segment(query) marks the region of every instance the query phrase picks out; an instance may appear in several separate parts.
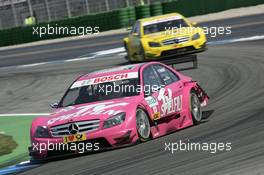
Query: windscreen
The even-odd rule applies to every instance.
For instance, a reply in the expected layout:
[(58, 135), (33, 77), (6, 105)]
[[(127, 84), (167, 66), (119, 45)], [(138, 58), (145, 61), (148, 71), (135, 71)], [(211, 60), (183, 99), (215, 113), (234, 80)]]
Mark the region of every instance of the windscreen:
[(138, 78), (134, 78), (132, 79), (127, 79), (121, 80), (102, 83), (83, 86), (72, 88), (69, 89), (65, 95), (61, 102), (61, 107), (71, 106), (74, 105), (87, 103), (106, 100), (132, 96), (139, 95), (139, 92), (136, 90), (139, 86), (139, 80)]
[(177, 28), (179, 29), (183, 27), (188, 27), (188, 24), (183, 20), (185, 19), (175, 19), (173, 20), (169, 20), (165, 21), (167, 20), (160, 22), (155, 22), (143, 25), (144, 25), (144, 33), (145, 35), (155, 33), (162, 32), (167, 30), (171, 30)]

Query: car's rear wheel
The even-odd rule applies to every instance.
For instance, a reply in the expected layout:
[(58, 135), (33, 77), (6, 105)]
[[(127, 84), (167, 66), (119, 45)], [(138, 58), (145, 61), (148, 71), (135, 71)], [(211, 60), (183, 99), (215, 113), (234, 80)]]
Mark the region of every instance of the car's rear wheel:
[(138, 110), (137, 108), (136, 114), (136, 118), (137, 130), (139, 137), (141, 141), (147, 141), (150, 137), (150, 124), (148, 116), (144, 110), (139, 108)]
[(196, 125), (200, 123), (202, 119), (202, 115), (201, 106), (199, 99), (196, 93), (195, 92), (191, 92), (190, 97), (190, 108), (192, 116), (192, 118), (195, 125), (196, 123)]
[(129, 61), (131, 61), (131, 58), (130, 53), (128, 48), (127, 43), (124, 43), (124, 47), (127, 54), (126, 59)]
[(138, 61), (143, 61), (141, 62), (145, 61), (146, 56), (145, 55), (145, 51), (142, 44), (140, 44), (140, 52), (139, 50), (140, 54), (139, 52), (140, 56), (140, 60)]

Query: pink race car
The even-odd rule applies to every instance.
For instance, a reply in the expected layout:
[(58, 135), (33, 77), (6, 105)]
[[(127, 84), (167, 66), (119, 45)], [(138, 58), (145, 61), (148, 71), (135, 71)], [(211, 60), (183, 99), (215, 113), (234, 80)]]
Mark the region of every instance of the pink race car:
[(41, 159), (54, 156), (63, 155), (67, 153), (81, 153), (89, 151), (95, 151), (107, 148), (113, 148), (145, 141), (162, 136), (177, 130), (199, 123), (202, 119), (202, 113), (201, 108), (207, 104), (209, 98), (199, 85), (189, 77), (185, 76), (168, 66), (158, 62), (152, 62), (140, 64), (130, 65), (113, 68), (90, 73), (79, 77), (69, 88), (59, 103), (51, 105), (55, 110), (49, 117), (38, 117), (32, 122), (31, 131), (31, 147), (29, 147), (30, 156), (34, 159)]

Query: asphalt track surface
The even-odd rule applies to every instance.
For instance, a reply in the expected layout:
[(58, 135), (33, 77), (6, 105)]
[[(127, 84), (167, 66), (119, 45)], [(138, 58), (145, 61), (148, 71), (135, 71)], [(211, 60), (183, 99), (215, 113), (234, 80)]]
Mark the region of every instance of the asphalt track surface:
[[(204, 109), (207, 113), (211, 113), (203, 123), (145, 143), (133, 146), (100, 153), (69, 158), (62, 160), (55, 161), (44, 164), (39, 167), (26, 172), (24, 174), (102, 174), (189, 174), (197, 175), (216, 174), (264, 174), (264, 120), (263, 116), (264, 106), (264, 77), (263, 73), (264, 67), (264, 59), (263, 40), (254, 41), (212, 46), (210, 46), (208, 51), (199, 55), (198, 62), (198, 68), (184, 71), (182, 72), (188, 75), (199, 81), (201, 85), (208, 93), (211, 98), (209, 102), (209, 106)], [(7, 70), (0, 72), (0, 113), (17, 112), (47, 112), (47, 106), (51, 101), (55, 101), (60, 98), (69, 84), (79, 75), (90, 71), (122, 64), (126, 63), (121, 56), (104, 58), (65, 64), (36, 67), (28, 69)], [(213, 154), (208, 151), (175, 151), (174, 154), (165, 150), (165, 143), (179, 143), (179, 140), (186, 141), (189, 139), (193, 143), (215, 142), (232, 143), (232, 149), (229, 151), (219, 151)], [(263, 30), (261, 31), (252, 27), (252, 30), (257, 30), (263, 34)], [(239, 31), (244, 34), (242, 29)]]

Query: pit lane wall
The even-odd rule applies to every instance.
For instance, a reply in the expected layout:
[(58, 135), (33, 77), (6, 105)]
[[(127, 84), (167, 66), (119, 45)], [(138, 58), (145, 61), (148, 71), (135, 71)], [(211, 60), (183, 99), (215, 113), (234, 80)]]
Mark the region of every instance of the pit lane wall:
[(154, 4), (125, 8), (112, 11), (93, 14), (56, 21), (49, 22), (45, 23), (41, 23), (34, 26), (24, 26), (18, 27), (2, 30), (0, 30), (0, 46), (6, 46), (37, 41), (51, 39), (60, 38), (70, 36), (78, 35), (81, 33), (75, 32), (62, 32), (59, 34), (48, 34), (40, 36), (36, 31), (34, 34), (34, 29), (38, 28), (43, 27), (47, 28), (48, 24), (50, 28), (62, 27), (70, 29), (75, 28), (76, 29), (89, 27), (89, 34), (127, 27), (132, 25), (135, 20), (137, 19), (169, 13), (178, 12), (182, 14), (187, 17), (208, 14), (235, 8), (243, 7), (252, 6), (260, 4), (264, 4), (264, 0), (173, 0), (173, 1), (162, 3), (154, 3)]

